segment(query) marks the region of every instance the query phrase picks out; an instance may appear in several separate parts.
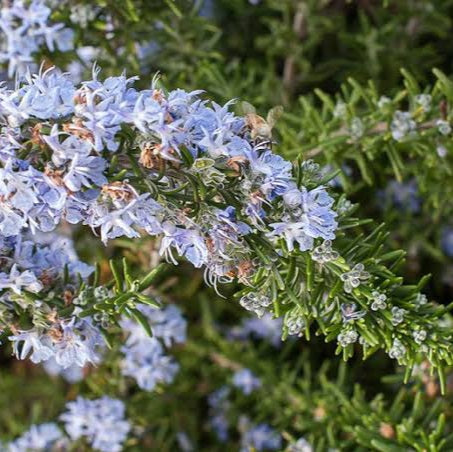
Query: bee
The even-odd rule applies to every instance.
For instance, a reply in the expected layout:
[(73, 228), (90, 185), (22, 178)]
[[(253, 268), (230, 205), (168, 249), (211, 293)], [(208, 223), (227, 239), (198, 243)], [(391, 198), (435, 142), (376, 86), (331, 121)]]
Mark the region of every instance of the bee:
[(268, 113), (266, 119), (256, 114), (256, 109), (249, 102), (242, 102), (242, 109), (245, 115), (245, 119), (246, 125), (249, 129), (252, 140), (260, 139), (259, 140), (271, 141), (272, 137), (272, 130), (276, 123), (283, 113), (283, 107), (279, 106), (272, 108)]
[(229, 159), (226, 163), (228, 167), (232, 169), (238, 175), (240, 175), (241, 170), (241, 166), (245, 164), (247, 161), (246, 157), (240, 156), (234, 156)]
[(165, 167), (165, 160), (161, 157), (160, 152), (162, 146), (161, 144), (145, 143), (142, 147), (139, 159), (139, 163), (143, 165), (145, 168), (152, 169), (158, 169), (159, 171), (163, 171)]
[(63, 336), (63, 332), (61, 327), (57, 325), (49, 329), (48, 333), (47, 334), (49, 335), (53, 342), (59, 342), (62, 340)]

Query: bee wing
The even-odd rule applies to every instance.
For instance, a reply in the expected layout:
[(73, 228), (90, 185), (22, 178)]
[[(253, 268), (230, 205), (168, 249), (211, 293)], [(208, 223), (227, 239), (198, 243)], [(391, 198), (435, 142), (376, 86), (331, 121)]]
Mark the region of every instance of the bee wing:
[(245, 115), (248, 114), (255, 114), (256, 112), (256, 110), (254, 106), (253, 105), (246, 101), (242, 101), (241, 104), (242, 113)]
[(277, 106), (273, 108), (268, 112), (266, 121), (271, 128), (275, 125), (278, 119), (282, 116), (283, 112), (284, 111), (282, 106)]

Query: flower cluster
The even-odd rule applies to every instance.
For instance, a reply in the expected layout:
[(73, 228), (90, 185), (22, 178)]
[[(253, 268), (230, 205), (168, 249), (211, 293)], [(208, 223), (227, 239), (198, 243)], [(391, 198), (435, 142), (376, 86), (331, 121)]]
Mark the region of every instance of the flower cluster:
[[(29, 357), (35, 363), (45, 362), (51, 359), (64, 369), (74, 365), (83, 367), (86, 363), (94, 363), (99, 360), (98, 351), (103, 342), (98, 329), (89, 318), (78, 318), (75, 312), (65, 318), (59, 315), (57, 307), (64, 307), (71, 303), (80, 281), (85, 279), (93, 272), (93, 268), (78, 260), (70, 240), (61, 236), (51, 234), (31, 237), (23, 236), (0, 237), (2, 271), (0, 273), (0, 302), (2, 327), (12, 332), (8, 339), (13, 342), (13, 352), (19, 360)], [(17, 322), (16, 309), (27, 310), (31, 313), (33, 328), (24, 328)]]
[(256, 338), (268, 341), (270, 343), (275, 347), (279, 347), (282, 343), (282, 318), (273, 318), (270, 313), (267, 313), (261, 317), (244, 318), (241, 322), (241, 324), (233, 327), (228, 331), (228, 338), (242, 340), (249, 338)]
[(245, 395), (249, 395), (257, 389), (261, 387), (261, 380), (255, 376), (251, 370), (245, 368), (235, 372), (232, 382), (235, 387), (242, 391)]
[(56, 49), (64, 52), (72, 49), (74, 32), (60, 23), (52, 23), (50, 19), (52, 12), (44, 0), (33, 0), (29, 2), (22, 0), (10, 0), (1, 8), (0, 19), (0, 63), (8, 63), (8, 76), (12, 77), (16, 72), (24, 72), (27, 67), (33, 63), (33, 56), (45, 45), (51, 53)]
[(229, 422), (227, 414), (231, 404), (228, 398), (230, 394), (230, 388), (227, 386), (223, 386), (210, 394), (208, 400), (210, 419), (210, 426), (220, 442), (226, 442), (229, 437)]
[[(270, 450), (280, 450), (282, 442), (281, 435), (268, 425), (263, 423), (254, 425), (247, 416), (241, 415), (238, 420), (237, 428), (240, 434), (241, 440), (241, 451), (247, 452), (251, 450), (261, 451)], [(229, 398), (232, 395), (231, 386), (225, 385), (210, 394), (208, 400), (210, 419), (210, 427), (217, 437), (219, 441), (226, 442), (230, 436), (232, 403)], [(262, 386), (261, 380), (257, 377), (247, 368), (243, 368), (234, 372), (231, 382), (231, 385), (239, 390), (244, 396), (249, 396), (255, 391), (259, 390)]]
[(164, 348), (176, 343), (183, 343), (186, 339), (186, 322), (176, 305), (170, 305), (164, 309), (158, 310), (143, 305), (138, 308), (148, 321), (153, 333), (153, 337), (148, 336), (145, 330), (133, 320), (125, 318), (120, 322), (123, 329), (128, 335), (125, 345), (121, 349), (124, 355), (122, 362), (122, 371), (124, 375), (135, 379), (139, 387), (147, 391), (151, 391), (160, 383), (170, 383), (178, 370), (178, 365), (171, 357), (164, 355)]
[(91, 400), (80, 397), (66, 405), (67, 411), (60, 416), (61, 421), (65, 423), (65, 429), (72, 441), (77, 440), (84, 437), (92, 447), (102, 452), (118, 452), (122, 450), (122, 445), (130, 432), (131, 426), (129, 422), (125, 418), (125, 407), (122, 401), (105, 396), (99, 399)]
[(313, 249), (316, 239), (333, 240), (337, 224), (333, 200), (322, 186), (309, 189), (296, 183), (291, 164), (272, 152), (266, 127), (255, 127), (263, 119), (256, 115), (240, 117), (229, 111), (230, 103), (223, 106), (201, 100), (198, 92), (173, 91), (165, 94), (154, 81), (150, 89), (138, 91), (132, 85), (136, 77), (128, 78), (124, 75), (100, 81), (98, 68), (93, 69), (93, 78), (76, 87), (68, 75), (51, 70), (27, 76), (17, 88), (0, 88), (0, 112), (5, 119), (1, 135), (0, 234), (8, 237), (21, 234), (26, 228), (34, 232), (52, 230), (62, 221), (86, 224), (99, 234), (103, 242), (122, 236), (133, 238), (145, 234), (162, 237), (160, 254), (176, 264), (176, 254), (184, 257), (196, 267), (205, 267), (206, 280), (213, 285), (236, 278), (247, 284), (256, 269), (253, 250), (256, 246), (254, 235), (257, 231), (277, 250), (283, 246), (291, 252), (297, 246), (303, 251)]
[(60, 415), (60, 419), (64, 424), (65, 434), (56, 423), (48, 423), (37, 425), (32, 425), (26, 433), (0, 449), (9, 452), (39, 451), (56, 450), (72, 450), (76, 442), (83, 437), (93, 449), (103, 452), (118, 452), (123, 450), (123, 444), (132, 428), (129, 421), (125, 419), (125, 407), (122, 401), (105, 396), (98, 399), (91, 400), (80, 397), (66, 404), (66, 411)]
[(54, 377), (60, 376), (69, 383), (75, 383), (83, 380), (84, 374), (84, 368), (74, 364), (66, 368), (58, 364), (55, 358), (51, 358), (43, 363), (43, 367), (46, 373)]
[(280, 434), (267, 424), (262, 423), (255, 425), (250, 423), (249, 419), (243, 416), (239, 421), (239, 428), (242, 432), (241, 439), (241, 452), (247, 452), (251, 450), (261, 451), (272, 450), (281, 450), (282, 440)]
[(1, 448), (7, 452), (22, 452), (27, 451), (64, 450), (68, 442), (58, 426), (54, 423), (45, 423), (38, 425), (32, 425), (28, 431), (23, 434), (18, 438), (7, 445), (5, 449)]

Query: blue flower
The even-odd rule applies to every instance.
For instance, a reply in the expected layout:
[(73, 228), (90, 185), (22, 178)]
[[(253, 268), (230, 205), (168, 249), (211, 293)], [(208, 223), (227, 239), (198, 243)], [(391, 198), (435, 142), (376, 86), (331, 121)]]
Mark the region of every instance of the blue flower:
[(233, 376), (233, 385), (241, 390), (245, 395), (249, 395), (255, 390), (261, 387), (261, 383), (260, 379), (255, 376), (249, 369), (242, 369), (235, 372)]
[(281, 439), (281, 435), (278, 433), (268, 425), (263, 423), (256, 425), (251, 425), (247, 419), (242, 418), (240, 422), (243, 432), (241, 438), (241, 452), (248, 452), (251, 450), (255, 450), (259, 452), (267, 450), (280, 450), (282, 441)]
[(176, 261), (172, 254), (171, 247), (173, 247), (177, 251), (179, 255), (187, 258), (194, 266), (198, 268), (207, 263), (208, 257), (208, 250), (204, 239), (200, 233), (195, 229), (186, 229), (180, 228), (173, 224), (167, 221), (162, 226), (164, 236), (161, 243), (161, 247), (159, 253), (167, 257), (167, 259), (176, 264)]
[(255, 317), (251, 318), (243, 319), (241, 325), (230, 330), (229, 335), (231, 338), (245, 339), (250, 336), (265, 340), (271, 343), (273, 346), (278, 347), (282, 344), (281, 333), (282, 335), (282, 326), (283, 322), (281, 318), (273, 318), (271, 314), (267, 313), (260, 318)]
[(124, 354), (124, 358), (122, 362), (122, 374), (134, 378), (141, 389), (148, 391), (153, 391), (159, 383), (171, 383), (179, 369), (178, 364), (170, 357), (165, 355), (162, 346), (158, 340), (154, 338), (148, 338), (148, 340), (143, 340), (132, 346), (127, 345), (121, 348)]
[(101, 186), (107, 183), (107, 179), (103, 173), (106, 167), (106, 162), (102, 157), (90, 156), (84, 156), (80, 154), (76, 154), (70, 163), (66, 172), (63, 177), (63, 181), (69, 190), (76, 192), (82, 189), (82, 187), (90, 187), (93, 185)]
[(294, 251), (294, 242), (298, 243), (301, 251), (311, 250), (314, 245), (314, 239), (321, 238), (328, 240), (334, 239), (337, 226), (335, 219), (337, 215), (335, 211), (331, 208), (334, 201), (327, 193), (324, 188), (319, 187), (308, 192), (304, 187), (300, 190), (294, 189), (288, 192), (285, 199), (287, 203), (293, 210), (285, 217), (285, 221), (269, 224), (274, 230), (268, 235), (271, 237), (284, 237), (289, 251)]
[(441, 239), (441, 245), (444, 252), (447, 256), (452, 257), (453, 257), (453, 229), (449, 228), (444, 228), (442, 232)]
[(66, 407), (67, 411), (62, 414), (59, 418), (65, 423), (65, 429), (71, 439), (76, 440), (80, 438), (85, 438), (92, 447), (102, 452), (120, 452), (123, 448), (123, 444), (129, 434), (131, 427), (129, 421), (125, 419), (125, 407), (123, 402), (119, 400), (105, 396), (101, 398), (93, 400), (85, 399), (79, 396), (75, 401), (67, 402)]
[(412, 180), (405, 183), (401, 183), (397, 181), (391, 181), (386, 188), (384, 194), (385, 200), (389, 200), (397, 207), (405, 212), (418, 213), (421, 207), (421, 198), (420, 198), (417, 184), (415, 180)]
[(55, 423), (46, 423), (38, 425), (32, 425), (29, 430), (14, 441), (8, 444), (6, 451), (11, 452), (40, 451), (53, 450), (57, 450), (65, 448), (67, 441), (63, 436), (63, 434), (59, 428)]
[[(26, 358), (30, 355), (30, 358), (33, 363), (39, 363), (47, 360), (54, 356), (54, 352), (50, 338), (46, 335), (42, 334), (34, 330), (19, 332), (9, 337), (9, 340), (13, 342), (13, 352), (17, 358), (22, 360)], [(23, 343), (21, 350), (19, 350), (19, 345), (22, 341)]]
[(60, 51), (67, 51), (73, 48), (73, 42), (74, 34), (72, 30), (65, 28), (62, 23), (52, 24), (50, 20), (52, 10), (46, 5), (44, 0), (33, 0), (27, 3), (20, 0), (13, 0), (1, 8), (0, 27), (2, 34), (2, 46), (0, 50), (0, 62), (8, 62), (8, 76), (12, 77), (16, 72), (22, 73), (32, 61), (32, 55), (45, 45), (52, 53), (56, 44)]
[(42, 364), (44, 368), (47, 373), (52, 376), (60, 376), (64, 378), (68, 382), (72, 384), (76, 383), (83, 380), (84, 374), (84, 368), (74, 364), (67, 368), (62, 367), (56, 362), (55, 358), (51, 358)]
[(75, 364), (82, 367), (89, 363), (96, 363), (100, 358), (97, 350), (104, 344), (102, 337), (98, 329), (86, 319), (80, 319), (76, 320), (74, 317), (68, 321), (62, 321), (59, 326), (59, 330), (58, 334), (54, 340), (53, 348), (56, 362), (65, 369)]
[(142, 304), (138, 309), (147, 317), (154, 336), (150, 338), (142, 326), (130, 319), (125, 318), (121, 319), (121, 326), (128, 335), (125, 345), (121, 349), (124, 355), (122, 363), (122, 373), (135, 379), (140, 388), (151, 392), (159, 383), (171, 383), (180, 367), (172, 358), (164, 354), (164, 349), (159, 339), (168, 347), (175, 343), (183, 343), (186, 339), (186, 322), (176, 306), (171, 305), (162, 310), (157, 310)]
[(227, 418), (222, 412), (211, 417), (209, 422), (211, 427), (218, 439), (222, 442), (226, 442), (229, 437), (229, 423)]
[(17, 264), (14, 264), (11, 269), (9, 273), (0, 272), (0, 290), (5, 289), (11, 289), (15, 293), (20, 295), (23, 289), (34, 293), (37, 293), (41, 291), (43, 287), (41, 282), (39, 281), (34, 273), (28, 270), (21, 272), (18, 268)]

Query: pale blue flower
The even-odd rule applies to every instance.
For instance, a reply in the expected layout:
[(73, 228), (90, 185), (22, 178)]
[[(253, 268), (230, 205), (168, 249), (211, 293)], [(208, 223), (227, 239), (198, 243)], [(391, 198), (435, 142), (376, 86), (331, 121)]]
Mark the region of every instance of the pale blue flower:
[(135, 379), (140, 388), (151, 392), (158, 384), (172, 382), (179, 368), (178, 364), (170, 357), (165, 355), (163, 347), (159, 339), (168, 347), (175, 343), (183, 343), (186, 339), (186, 322), (176, 306), (171, 305), (162, 310), (158, 310), (146, 305), (140, 305), (138, 309), (143, 313), (148, 320), (154, 336), (150, 338), (143, 327), (131, 319), (123, 318), (120, 323), (123, 329), (128, 335), (125, 344), (121, 349), (124, 355), (121, 366), (123, 375), (129, 376)]
[[(50, 338), (47, 336), (34, 330), (23, 331), (8, 337), (8, 339), (13, 342), (13, 352), (17, 359), (24, 360), (30, 355), (30, 360), (34, 363), (39, 363), (47, 360), (54, 355), (54, 350)], [(21, 349), (19, 351), (19, 344), (23, 342)]]
[(84, 187), (90, 187), (93, 185), (101, 186), (107, 183), (107, 179), (103, 174), (106, 168), (106, 162), (102, 157), (90, 156), (84, 156), (80, 154), (76, 154), (71, 161), (63, 178), (65, 184), (71, 192), (76, 192), (80, 190)]
[(24, 71), (28, 63), (33, 61), (32, 55), (45, 45), (51, 52), (55, 50), (55, 44), (60, 51), (67, 51), (73, 48), (73, 40), (74, 34), (72, 30), (66, 28), (60, 23), (51, 24), (50, 19), (52, 12), (44, 0), (34, 0), (27, 2), (20, 0), (13, 0), (1, 7), (0, 22), (1, 37), (0, 56), (0, 62), (9, 62), (8, 76), (12, 77), (18, 70), (19, 74)]
[(72, 384), (76, 383), (82, 380), (84, 376), (84, 368), (81, 367), (75, 364), (73, 364), (67, 368), (62, 367), (56, 362), (55, 358), (51, 358), (43, 363), (43, 366), (45, 370), (49, 375), (54, 376), (61, 376), (63, 379)]
[(250, 450), (255, 450), (258, 452), (269, 450), (281, 450), (282, 436), (268, 425), (263, 423), (256, 425), (250, 425), (247, 420), (242, 419), (240, 423), (241, 423), (244, 430), (241, 436), (241, 452), (250, 452)]
[(441, 246), (445, 254), (450, 257), (453, 257), (453, 229), (451, 228), (444, 228), (442, 232), (441, 239)]
[(337, 215), (332, 206), (334, 201), (327, 193), (323, 187), (319, 187), (309, 191), (304, 188), (300, 190), (292, 189), (289, 195), (286, 196), (286, 201), (292, 210), (288, 216), (284, 217), (285, 221), (274, 223), (270, 225), (274, 230), (270, 233), (270, 237), (284, 237), (289, 252), (294, 250), (294, 243), (297, 242), (302, 252), (312, 249), (314, 245), (314, 239), (321, 238), (328, 240), (334, 239), (337, 226), (335, 219)]
[(5, 289), (10, 289), (17, 294), (21, 294), (23, 289), (33, 293), (37, 293), (41, 291), (43, 287), (41, 282), (39, 281), (34, 273), (28, 270), (21, 272), (15, 263), (10, 270), (9, 274), (0, 272), (0, 290)]
[(45, 423), (38, 425), (32, 425), (28, 431), (12, 442), (7, 445), (5, 452), (17, 452), (38, 451), (59, 450), (66, 446), (67, 441), (63, 436), (63, 434), (59, 428), (55, 423)]
[(74, 401), (69, 402), (65, 405), (67, 410), (59, 418), (64, 422), (66, 431), (73, 441), (83, 437), (93, 448), (103, 452), (120, 452), (131, 428), (129, 421), (125, 419), (125, 407), (123, 402), (119, 400), (105, 396), (98, 399), (90, 400), (79, 397)]
[(234, 386), (241, 390), (245, 395), (249, 395), (257, 389), (261, 387), (261, 383), (260, 379), (255, 376), (249, 369), (243, 369), (239, 370), (234, 373), (232, 382)]

